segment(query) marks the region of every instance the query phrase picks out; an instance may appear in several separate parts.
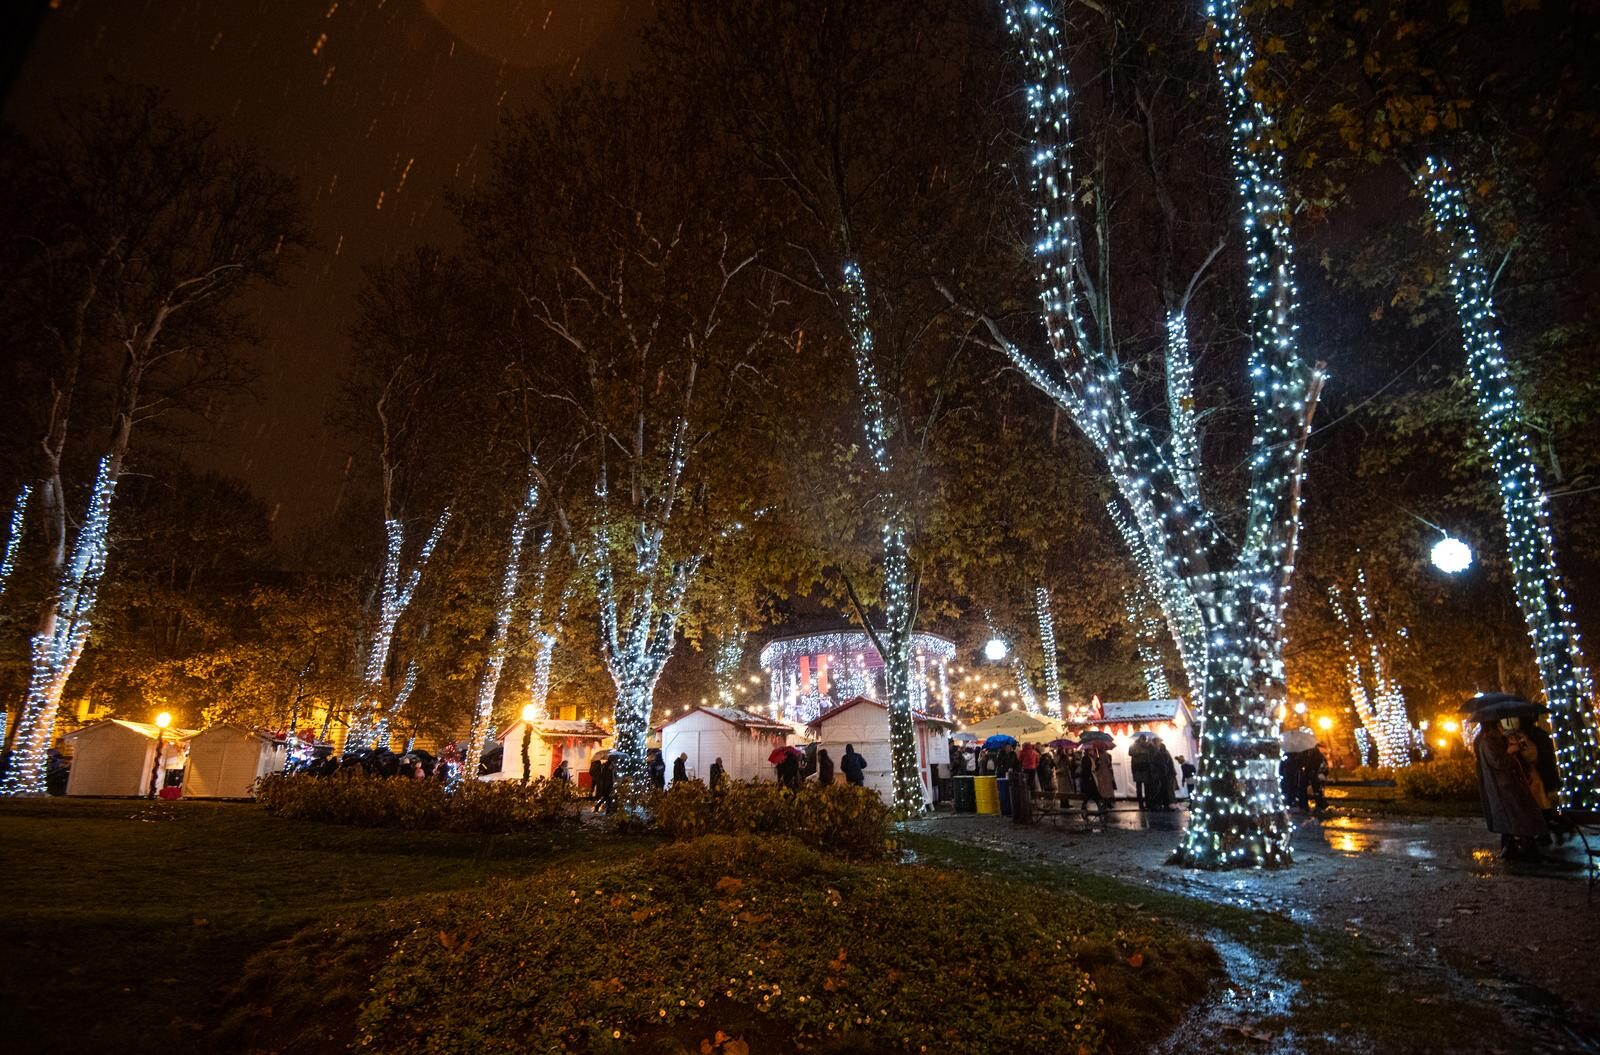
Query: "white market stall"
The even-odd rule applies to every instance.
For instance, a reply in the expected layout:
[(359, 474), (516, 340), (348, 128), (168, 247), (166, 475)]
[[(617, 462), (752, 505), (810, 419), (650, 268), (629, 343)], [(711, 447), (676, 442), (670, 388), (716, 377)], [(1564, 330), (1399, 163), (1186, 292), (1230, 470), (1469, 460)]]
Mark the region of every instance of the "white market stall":
[(195, 734), (189, 741), (189, 753), (183, 784), (183, 798), (250, 798), (256, 780), (283, 769), (284, 743), (269, 734), (239, 726), (223, 724), (211, 726)]
[[(1175, 760), (1181, 755), (1193, 764), (1198, 756), (1198, 730), (1192, 713), (1183, 699), (1103, 703), (1089, 718), (1084, 727), (1111, 733), (1116, 743), (1111, 756), (1118, 798), (1134, 797), (1134, 786), (1128, 749), (1137, 733), (1148, 731), (1156, 734)], [(1178, 796), (1183, 797), (1184, 791), (1176, 764), (1174, 770), (1174, 787)]]
[[(842, 764), (846, 746), (850, 743), (865, 760), (864, 784), (877, 792), (886, 803), (894, 801), (888, 711), (882, 703), (863, 696), (857, 696), (817, 715), (807, 730), (818, 742), (819, 750), (826, 749), (835, 767), (836, 779), (843, 779)], [(934, 787), (930, 765), (948, 766), (952, 722), (913, 712), (913, 724), (925, 805), (933, 803)]]
[[(66, 793), (70, 796), (139, 796), (149, 794), (159, 731), (156, 725), (108, 718), (63, 737), (63, 741), (73, 748)], [(183, 768), (187, 749), (186, 740), (196, 734), (194, 730), (168, 728), (162, 736), (162, 772)], [(163, 787), (166, 781), (162, 775), (158, 780)]]
[(661, 727), (660, 735), (661, 748), (670, 779), (674, 763), (680, 753), (687, 753), (686, 768), (689, 777), (708, 782), (712, 763), (720, 756), (727, 778), (734, 780), (773, 780), (775, 771), (767, 760), (774, 749), (791, 741), (795, 730), (791, 724), (734, 708), (698, 706)]
[(1046, 744), (1064, 736), (1064, 727), (1057, 719), (1020, 709), (1009, 710), (1004, 711), (978, 722), (964, 727), (963, 731), (975, 735), (980, 743), (992, 735), (1003, 734), (1012, 736), (1020, 743)]
[[(589, 766), (593, 753), (610, 745), (611, 733), (589, 719), (544, 719), (534, 721), (529, 746), (529, 779), (549, 778), (563, 761), (567, 762), (569, 777), (576, 788), (589, 788)], [(502, 763), (499, 773), (485, 775), (483, 779), (506, 780), (521, 780), (523, 776), (521, 749), (526, 722), (518, 719), (497, 736), (503, 748)]]

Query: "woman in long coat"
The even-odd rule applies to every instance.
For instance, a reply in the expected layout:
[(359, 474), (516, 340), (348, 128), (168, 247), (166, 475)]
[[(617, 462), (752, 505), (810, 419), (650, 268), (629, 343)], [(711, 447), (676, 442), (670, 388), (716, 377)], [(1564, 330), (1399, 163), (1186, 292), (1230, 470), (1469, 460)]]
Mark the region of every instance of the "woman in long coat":
[(1093, 757), (1093, 776), (1100, 799), (1108, 805), (1114, 801), (1116, 787), (1109, 749), (1096, 749), (1090, 752)]
[(1549, 833), (1545, 817), (1535, 801), (1527, 779), (1522, 760), (1512, 753), (1506, 734), (1497, 720), (1484, 721), (1474, 745), (1483, 810), (1489, 830), (1501, 835), (1503, 858), (1537, 857), (1536, 839)]

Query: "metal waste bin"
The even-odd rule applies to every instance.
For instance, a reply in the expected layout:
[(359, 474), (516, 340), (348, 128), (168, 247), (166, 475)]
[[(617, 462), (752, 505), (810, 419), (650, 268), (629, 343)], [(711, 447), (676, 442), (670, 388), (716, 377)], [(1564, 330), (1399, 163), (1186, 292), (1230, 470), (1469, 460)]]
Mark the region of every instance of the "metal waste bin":
[(958, 776), (951, 779), (954, 813), (978, 813), (977, 796), (977, 791), (974, 778), (970, 776)]

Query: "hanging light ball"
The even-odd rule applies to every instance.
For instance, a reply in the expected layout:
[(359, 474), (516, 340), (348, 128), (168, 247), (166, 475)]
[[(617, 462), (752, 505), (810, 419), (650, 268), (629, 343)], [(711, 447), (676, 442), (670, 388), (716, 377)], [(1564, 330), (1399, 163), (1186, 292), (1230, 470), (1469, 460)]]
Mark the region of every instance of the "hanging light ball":
[(1473, 562), (1473, 554), (1471, 548), (1461, 540), (1447, 535), (1433, 545), (1430, 552), (1430, 560), (1436, 568), (1448, 574), (1456, 574), (1466, 570)]
[(999, 662), (1005, 659), (1009, 650), (1005, 641), (997, 637), (988, 640), (984, 646), (984, 657), (991, 662)]

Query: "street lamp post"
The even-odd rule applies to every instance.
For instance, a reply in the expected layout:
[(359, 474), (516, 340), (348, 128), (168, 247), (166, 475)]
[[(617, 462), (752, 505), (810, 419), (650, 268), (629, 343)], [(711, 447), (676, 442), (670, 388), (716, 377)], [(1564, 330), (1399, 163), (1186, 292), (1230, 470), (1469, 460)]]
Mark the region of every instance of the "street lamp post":
[(150, 789), (147, 797), (153, 799), (157, 797), (159, 785), (159, 778), (162, 768), (162, 758), (165, 730), (171, 723), (171, 715), (167, 712), (160, 712), (154, 720), (158, 731), (156, 741), (150, 781)]
[(521, 743), (522, 784), (526, 785), (530, 778), (530, 747), (533, 722), (537, 715), (538, 709), (535, 705), (530, 703), (523, 707), (521, 714), (524, 725), (524, 730)]

